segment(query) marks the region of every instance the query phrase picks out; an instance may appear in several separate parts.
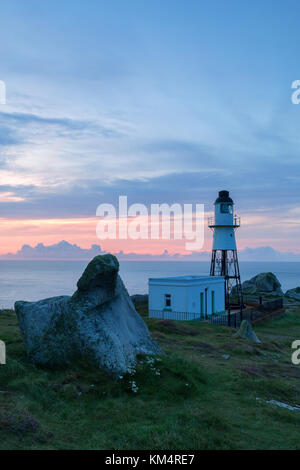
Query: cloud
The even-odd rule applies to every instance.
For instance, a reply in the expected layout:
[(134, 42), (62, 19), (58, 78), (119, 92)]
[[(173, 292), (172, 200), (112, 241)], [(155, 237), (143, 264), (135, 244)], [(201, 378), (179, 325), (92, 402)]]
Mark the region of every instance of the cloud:
[[(12, 187), (19, 187), (14, 206), (10, 200), (1, 201), (1, 213), (8, 218), (22, 214), (26, 217), (37, 217), (46, 212), (51, 216), (76, 217), (93, 215), (98, 204), (102, 202), (115, 203), (119, 194), (127, 194), (133, 201), (148, 204), (156, 202), (201, 202), (211, 209), (217, 190), (225, 188), (232, 190), (241, 212), (266, 210), (270, 213), (295, 207), (300, 203), (295, 163), (292, 157), (287, 161), (281, 156), (287, 139), (279, 138), (274, 140), (276, 152), (267, 158), (260, 143), (269, 142), (275, 132), (271, 124), (259, 127), (254, 119), (241, 118), (238, 130), (244, 129), (239, 138), (242, 145), (238, 150), (228, 142), (221, 151), (218, 143), (202, 137), (190, 139), (179, 135), (162, 138), (155, 134), (156, 130), (152, 129), (149, 135), (130, 126), (126, 129), (110, 117), (104, 126), (97, 121), (62, 117), (50, 117), (43, 114), (19, 112), (0, 112), (0, 120), (8, 132), (0, 132), (0, 147), (4, 148), (0, 155), (0, 177)], [(22, 194), (30, 181), (34, 187), (30, 195)], [(250, 129), (244, 127), (251, 122)]]
[(23, 140), (18, 138), (16, 134), (12, 128), (2, 122), (0, 116), (0, 124), (1, 122), (0, 131), (0, 146), (2, 147), (6, 147), (19, 144), (24, 141)]
[(0, 192), (0, 203), (7, 202), (17, 202), (24, 201), (24, 198), (16, 196), (15, 193), (11, 192)]
[(92, 245), (90, 249), (84, 249), (80, 247), (76, 244), (71, 244), (64, 240), (59, 243), (47, 246), (42, 243), (40, 243), (33, 247), (29, 245), (25, 245), (15, 254), (7, 254), (0, 257), (0, 258), (11, 259), (89, 259), (100, 254), (104, 253), (99, 245)]
[[(12, 111), (14, 112), (0, 112), (0, 177), (3, 182), (13, 185), (26, 186), (30, 180), (36, 187), (36, 195), (39, 190), (43, 200), (46, 192), (53, 194), (53, 187), (57, 190), (58, 195), (65, 188), (81, 180), (82, 176), (89, 178), (99, 170), (104, 173), (105, 159), (100, 155), (107, 152), (110, 147), (109, 142), (118, 142), (122, 139), (123, 133), (122, 129), (118, 129), (118, 124), (99, 119), (92, 120), (84, 119), (72, 119), (65, 117), (50, 117), (45, 115)], [(107, 160), (113, 161), (113, 157)]]
[(281, 252), (276, 250), (269, 246), (260, 246), (262, 247), (252, 248), (247, 247), (239, 252), (239, 259), (242, 261), (271, 261), (275, 262), (278, 261), (282, 262), (283, 261), (287, 262), (292, 261), (300, 261), (300, 254), (296, 254), (292, 252)]
[(49, 129), (49, 125), (57, 128), (61, 128), (69, 131), (70, 132), (76, 131), (80, 132), (93, 130), (105, 137), (110, 137), (120, 135), (113, 129), (107, 128), (89, 120), (77, 120), (64, 117), (55, 117), (43, 116), (30, 113), (10, 112), (12, 113), (0, 112), (0, 122), (1, 122), (15, 126), (21, 126), (39, 125)]
[[(89, 260), (96, 256), (107, 253), (107, 252), (101, 249), (101, 246), (94, 244), (88, 249), (84, 249), (76, 244), (72, 244), (64, 240), (51, 245), (46, 245), (39, 243), (35, 246), (25, 245), (19, 250), (15, 254), (9, 253), (0, 256), (0, 259), (8, 259), (31, 260), (35, 259), (80, 260)], [(185, 255), (176, 253), (171, 255), (168, 250), (164, 250), (161, 254), (154, 255), (150, 254), (125, 253), (121, 251), (114, 253), (119, 260), (144, 261), (150, 260), (163, 261), (210, 261), (211, 257), (211, 252), (207, 251), (193, 253)], [(280, 252), (268, 246), (253, 248), (247, 248), (239, 251), (239, 261), (300, 261), (300, 254), (295, 254), (291, 252)]]

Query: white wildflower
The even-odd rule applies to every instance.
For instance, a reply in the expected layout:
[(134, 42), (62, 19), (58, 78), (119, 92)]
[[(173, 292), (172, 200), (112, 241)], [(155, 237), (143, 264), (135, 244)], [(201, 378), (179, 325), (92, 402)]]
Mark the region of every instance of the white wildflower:
[(137, 382), (133, 381), (128, 382), (131, 384), (131, 389), (134, 393), (138, 393), (137, 392), (139, 388), (136, 384), (136, 383)]

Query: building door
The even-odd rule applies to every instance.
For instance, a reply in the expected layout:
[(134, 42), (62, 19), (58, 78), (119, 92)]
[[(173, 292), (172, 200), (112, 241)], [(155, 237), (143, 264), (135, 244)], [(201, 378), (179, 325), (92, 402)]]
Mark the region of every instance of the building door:
[(204, 295), (202, 291), (200, 294), (200, 318), (202, 318), (204, 314)]
[(215, 291), (212, 291), (211, 294), (211, 298), (212, 310), (212, 314), (216, 313), (215, 312)]
[(205, 288), (205, 317), (207, 320), (207, 312), (208, 314), (207, 309), (207, 294), (208, 288)]

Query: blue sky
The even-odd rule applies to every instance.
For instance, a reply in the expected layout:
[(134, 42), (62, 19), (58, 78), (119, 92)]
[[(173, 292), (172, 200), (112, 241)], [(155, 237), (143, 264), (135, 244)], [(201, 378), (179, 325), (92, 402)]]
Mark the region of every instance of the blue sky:
[[(295, 1), (160, 1), (72, 0), (52, 1), (12, 0), (1, 5), (0, 53), (0, 77), (7, 85), (7, 104), (0, 106), (0, 216), (6, 223), (2, 226), (3, 250), (14, 249), (21, 243), (22, 221), (15, 237), (16, 220), (63, 219), (93, 218), (98, 204), (105, 202), (116, 203), (119, 194), (127, 194), (130, 202), (153, 203), (159, 202), (204, 203), (209, 212), (219, 189), (230, 189), (245, 223), (240, 233), (241, 246), (270, 245), (277, 249), (299, 251), (300, 203), (299, 143), (300, 106), (291, 103), (291, 83), (300, 78), (299, 42), (300, 38), (299, 21), (300, 5)], [(26, 242), (59, 241), (66, 233), (57, 224), (57, 239), (43, 230), (26, 231)], [(94, 235), (74, 234), (71, 242), (97, 242)]]

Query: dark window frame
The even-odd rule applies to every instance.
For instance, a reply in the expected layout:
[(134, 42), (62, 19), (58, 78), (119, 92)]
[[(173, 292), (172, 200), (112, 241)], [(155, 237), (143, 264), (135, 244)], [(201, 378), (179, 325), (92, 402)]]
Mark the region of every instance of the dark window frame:
[(171, 307), (172, 302), (171, 295), (172, 294), (165, 294), (165, 307)]

